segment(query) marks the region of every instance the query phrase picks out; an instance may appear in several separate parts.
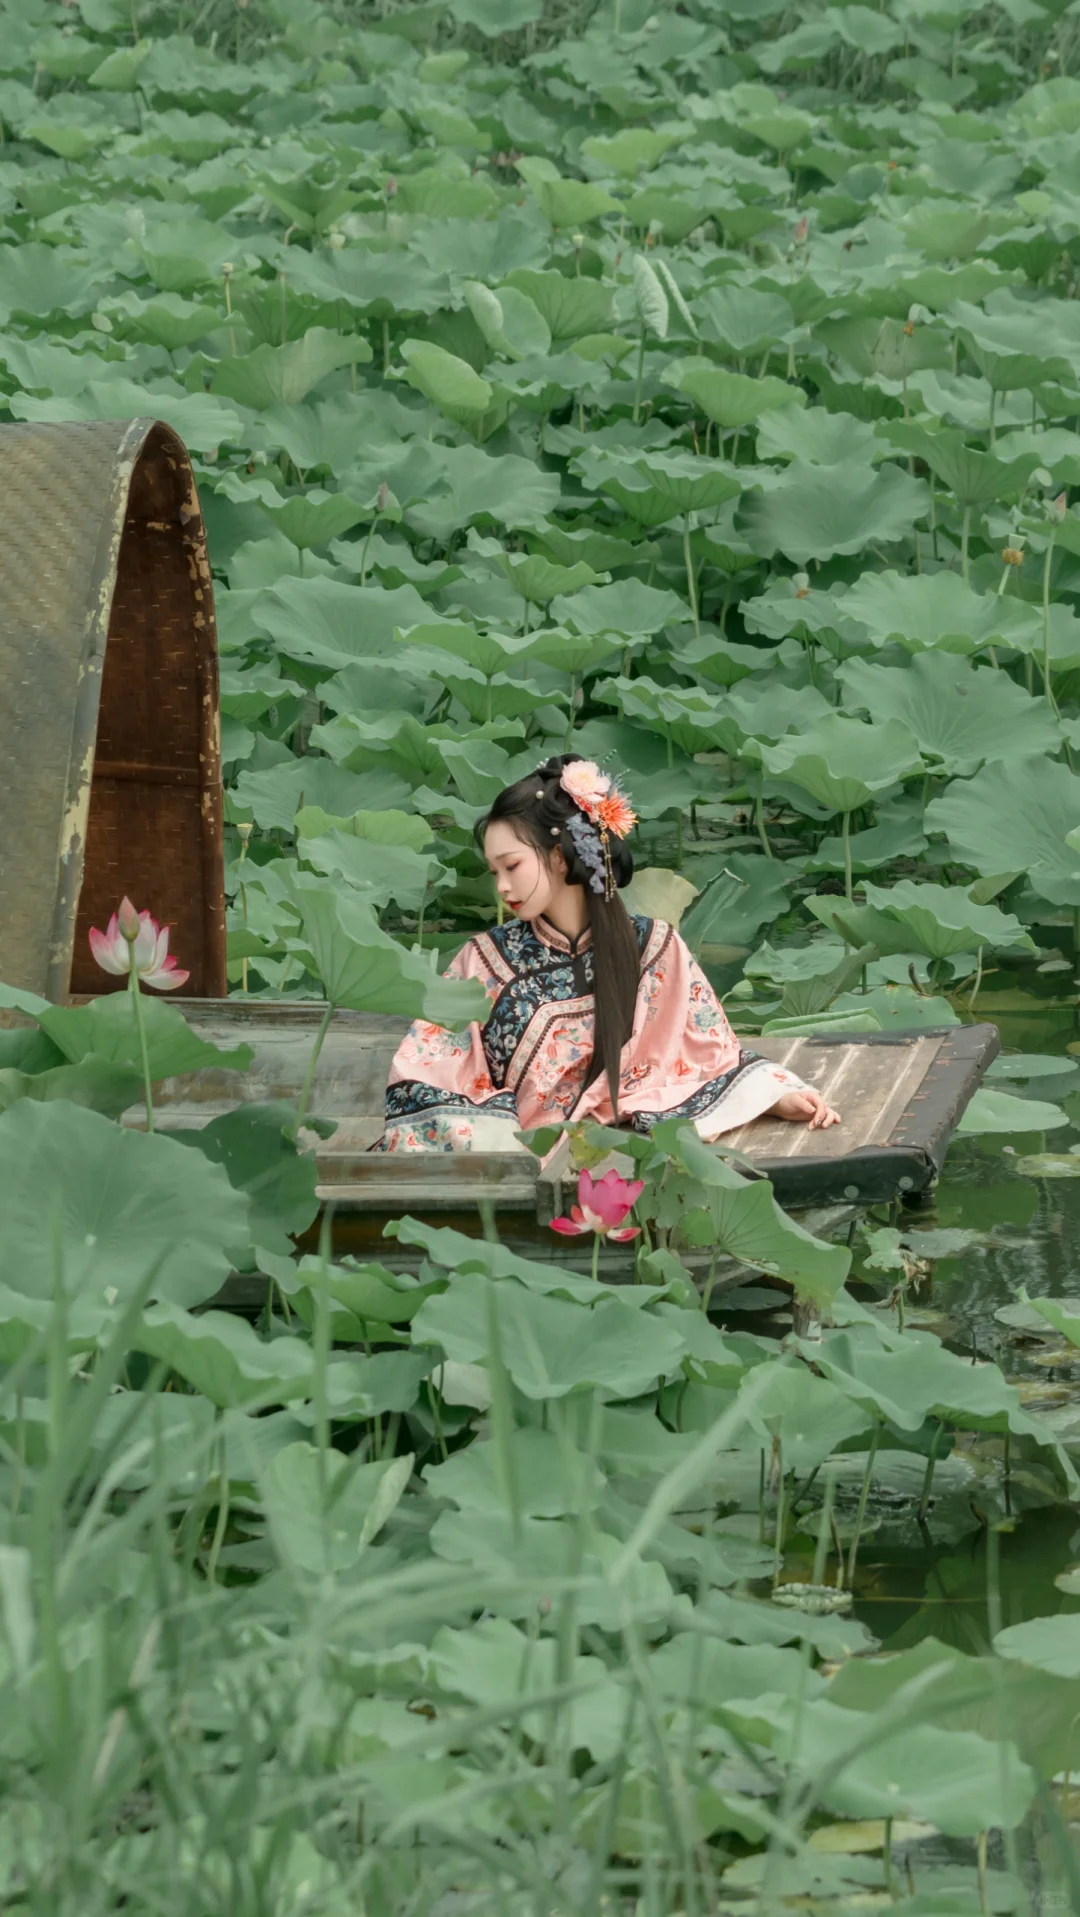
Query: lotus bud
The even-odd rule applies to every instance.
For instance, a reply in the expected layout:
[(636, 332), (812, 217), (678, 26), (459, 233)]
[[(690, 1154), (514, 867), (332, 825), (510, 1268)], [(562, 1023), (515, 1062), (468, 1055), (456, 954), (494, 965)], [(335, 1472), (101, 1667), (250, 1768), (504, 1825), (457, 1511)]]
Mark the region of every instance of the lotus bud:
[(203, 456), (204, 463), (209, 464), (213, 464), (217, 462), (219, 455), (219, 447), (214, 447), (204, 451)]
[(792, 581), (795, 597), (799, 599), (808, 596), (810, 585), (809, 573), (802, 571), (792, 574)]
[(398, 189), (398, 182), (396, 176), (390, 174), (387, 179), (384, 188), (384, 197), (389, 200), (396, 196)]
[(95, 311), (91, 316), (91, 324), (94, 329), (103, 334), (112, 334), (113, 326), (111, 319), (105, 312)]
[(802, 245), (807, 238), (809, 227), (808, 216), (804, 214), (797, 223), (794, 229), (793, 239), (796, 245)]
[(117, 916), (118, 928), (122, 937), (129, 943), (133, 943), (138, 936), (140, 925), (140, 919), (139, 914), (129, 899), (125, 896), (120, 905)]
[(585, 241), (585, 237), (583, 233), (579, 232), (574, 232), (571, 237), (576, 251), (580, 252), (583, 248)]
[(223, 263), (221, 269), (223, 276), (226, 280), (230, 278), (235, 270), (234, 264), (229, 261)]
[(1053, 524), (1057, 525), (1062, 523), (1066, 515), (1067, 505), (1067, 492), (1063, 489), (1048, 505), (1047, 510), (1048, 516)]
[(1024, 553), (1022, 547), (1008, 546), (1001, 551), (1001, 559), (1005, 565), (1019, 566), (1023, 563)]
[(887, 161), (887, 171), (893, 171), (898, 169), (898, 161), (891, 159)]
[(384, 481), (380, 484), (377, 495), (376, 504), (376, 509), (377, 513), (382, 514), (386, 513), (389, 501), (389, 490), (387, 482)]
[(345, 245), (345, 237), (340, 231), (332, 231), (328, 236), (328, 244), (331, 249), (336, 250), (341, 250)]
[(1053, 478), (1046, 468), (1040, 466), (1035, 469), (1031, 476), (1030, 483), (1043, 487), (1047, 487), (1053, 483)]

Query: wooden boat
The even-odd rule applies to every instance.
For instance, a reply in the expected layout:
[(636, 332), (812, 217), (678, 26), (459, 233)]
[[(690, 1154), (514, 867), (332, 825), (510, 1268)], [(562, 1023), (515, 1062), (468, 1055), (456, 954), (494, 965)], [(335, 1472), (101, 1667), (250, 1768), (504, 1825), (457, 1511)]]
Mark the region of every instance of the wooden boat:
[(179, 437), (163, 423), (145, 417), (129, 421), (21, 423), (0, 426), (0, 489), (4, 498), (5, 537), (0, 546), (0, 715), (5, 753), (0, 816), (0, 980), (58, 1001), (111, 988), (89, 955), (87, 930), (104, 924), (125, 893), (173, 929), (196, 994), (215, 997), (225, 991), (225, 923), (216, 641), (211, 573), (190, 459)]
[[(938, 1177), (950, 1136), (1000, 1044), (995, 1026), (983, 1024), (922, 1031), (837, 1037), (772, 1037), (755, 1041), (756, 1048), (816, 1085), (842, 1113), (843, 1125), (822, 1132), (764, 1117), (726, 1139), (772, 1180), (778, 1200), (794, 1209), (832, 1204), (865, 1205), (899, 1198), (917, 1202)], [(334, 1210), (334, 1239), (339, 1248), (383, 1256), (382, 1228), (388, 1218), (406, 1211), (476, 1230), (476, 1207), (489, 1205), (521, 1243), (541, 1241), (548, 1257), (556, 1250), (544, 1227), (571, 1202), (556, 1160), (544, 1170), (526, 1153), (372, 1154), (369, 1149), (380, 1134), (386, 1073), (406, 1021), (340, 1011), (332, 1022), (317, 1070), (310, 1106), (311, 1115), (336, 1123), (336, 1130), (317, 1149), (319, 1194)], [(180, 1003), (199, 1035), (227, 1048), (246, 1041), (255, 1053), (248, 1073), (211, 1068), (165, 1082), (157, 1095), (162, 1126), (197, 1126), (242, 1102), (297, 1098), (322, 1012), (322, 1006), (193, 1000)]]

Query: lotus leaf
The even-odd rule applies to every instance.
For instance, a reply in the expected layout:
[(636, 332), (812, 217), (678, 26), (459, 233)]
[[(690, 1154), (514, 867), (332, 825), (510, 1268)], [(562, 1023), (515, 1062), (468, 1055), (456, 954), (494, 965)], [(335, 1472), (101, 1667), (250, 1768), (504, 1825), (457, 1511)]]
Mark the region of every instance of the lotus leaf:
[(803, 787), (812, 797), (832, 811), (848, 813), (922, 768), (917, 747), (909, 730), (893, 718), (880, 725), (866, 724), (835, 714), (817, 720), (812, 729), (800, 735), (786, 734), (774, 744), (761, 745), (761, 759), (767, 770)]
[(845, 707), (865, 710), (874, 721), (899, 720), (913, 736), (925, 760), (951, 775), (970, 776), (984, 762), (1026, 758), (1055, 751), (1060, 730), (1047, 702), (1032, 698), (1010, 679), (989, 668), (976, 670), (964, 660), (939, 651), (917, 654), (906, 669), (889, 668), (864, 660), (851, 660), (838, 669)]
[(943, 794), (926, 808), (927, 829), (945, 833), (954, 856), (985, 875), (1007, 871), (1025, 873), (1035, 893), (1056, 905), (1080, 906), (1080, 857), (1065, 841), (1080, 815), (1080, 783), (1066, 765), (1044, 758), (986, 765), (971, 780), (954, 780)]
[(871, 476), (857, 463), (824, 469), (795, 461), (777, 483), (762, 491), (744, 494), (737, 520), (752, 549), (766, 556), (778, 550), (798, 565), (853, 553), (872, 541), (890, 544), (910, 534), (915, 523), (928, 511), (927, 487), (890, 462)]

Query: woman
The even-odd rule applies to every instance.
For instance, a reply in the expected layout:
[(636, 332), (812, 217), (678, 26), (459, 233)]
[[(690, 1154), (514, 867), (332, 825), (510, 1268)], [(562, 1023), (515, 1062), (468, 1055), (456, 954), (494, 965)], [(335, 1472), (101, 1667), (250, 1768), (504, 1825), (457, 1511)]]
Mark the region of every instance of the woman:
[(470, 939), (448, 968), (450, 976), (481, 979), (492, 1004), (487, 1020), (457, 1034), (423, 1021), (414, 1023), (393, 1060), (387, 1094), (385, 1132), (375, 1149), (386, 1151), (515, 1150), (520, 1129), (585, 1117), (646, 1133), (663, 1118), (687, 1119), (708, 1142), (765, 1113), (823, 1128), (839, 1122), (838, 1114), (796, 1076), (740, 1046), (710, 985), (677, 932), (664, 922), (628, 915), (617, 893), (632, 877), (633, 861), (625, 840), (636, 818), (614, 781), (591, 761), (569, 753), (551, 759), (500, 794), (476, 830), (509, 920)]

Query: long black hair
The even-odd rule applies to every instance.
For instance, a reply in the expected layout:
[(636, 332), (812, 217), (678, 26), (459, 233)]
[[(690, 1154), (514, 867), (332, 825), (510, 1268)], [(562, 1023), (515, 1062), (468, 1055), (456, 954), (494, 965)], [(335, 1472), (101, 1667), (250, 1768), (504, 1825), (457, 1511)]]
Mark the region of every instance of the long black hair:
[[(477, 843), (482, 849), (487, 826), (505, 822), (546, 861), (557, 848), (565, 858), (568, 883), (583, 886), (587, 903), (594, 973), (594, 1049), (586, 1085), (604, 1074), (617, 1117), (621, 1050), (631, 1035), (640, 975), (640, 953), (636, 933), (620, 897), (607, 898), (591, 888), (588, 871), (567, 828), (572, 818), (579, 820), (584, 816), (558, 781), (565, 767), (581, 760), (582, 754), (567, 753), (550, 757), (535, 772), (504, 789), (475, 828)], [(633, 875), (633, 858), (625, 841), (610, 834), (608, 841), (612, 874), (617, 888), (625, 887)]]

